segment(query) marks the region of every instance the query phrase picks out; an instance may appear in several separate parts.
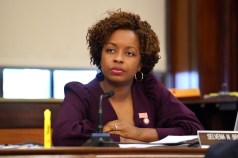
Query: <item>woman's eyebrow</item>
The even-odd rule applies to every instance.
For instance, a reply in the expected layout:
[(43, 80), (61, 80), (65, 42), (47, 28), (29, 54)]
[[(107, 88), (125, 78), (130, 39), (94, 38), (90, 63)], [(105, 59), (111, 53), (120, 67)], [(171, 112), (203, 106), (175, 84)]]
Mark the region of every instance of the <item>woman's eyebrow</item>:
[(109, 45), (110, 44), (116, 46), (116, 44), (112, 42), (106, 42), (105, 45)]
[[(125, 47), (128, 49), (132, 49), (130, 48), (137, 50), (135, 51), (140, 51), (135, 47), (137, 46), (130, 45)], [(110, 44), (114, 46), (117, 46), (117, 44), (112, 42), (106, 42), (105, 45), (109, 45)]]

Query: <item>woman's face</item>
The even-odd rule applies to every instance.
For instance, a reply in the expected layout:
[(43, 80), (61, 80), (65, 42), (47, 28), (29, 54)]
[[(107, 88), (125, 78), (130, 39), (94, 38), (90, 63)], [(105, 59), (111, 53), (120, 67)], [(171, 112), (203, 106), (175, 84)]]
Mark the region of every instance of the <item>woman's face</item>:
[(101, 63), (101, 68), (105, 78), (106, 79), (113, 82), (120, 83), (127, 83), (132, 81), (136, 73), (141, 70), (141, 56), (140, 52), (139, 41), (137, 36), (133, 31), (129, 30), (115, 30), (111, 35), (108, 40), (105, 44), (102, 50)]

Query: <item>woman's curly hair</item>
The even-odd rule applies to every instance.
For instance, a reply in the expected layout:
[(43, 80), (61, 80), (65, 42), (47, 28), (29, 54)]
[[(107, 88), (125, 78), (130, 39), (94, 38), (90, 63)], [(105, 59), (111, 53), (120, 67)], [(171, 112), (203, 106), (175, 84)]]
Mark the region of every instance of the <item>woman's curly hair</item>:
[(155, 33), (151, 28), (150, 24), (146, 21), (141, 21), (140, 16), (129, 12), (115, 11), (117, 12), (109, 12), (109, 16), (102, 20), (101, 20), (90, 28), (89, 27), (88, 32), (86, 38), (91, 57), (90, 58), (92, 64), (100, 68), (101, 55), (103, 47), (106, 42), (110, 36), (115, 30), (122, 29), (127, 29), (131, 30), (135, 32), (139, 39), (141, 58), (142, 69), (141, 70), (145, 75), (152, 71), (153, 68), (160, 58), (159, 53), (160, 50), (158, 37)]

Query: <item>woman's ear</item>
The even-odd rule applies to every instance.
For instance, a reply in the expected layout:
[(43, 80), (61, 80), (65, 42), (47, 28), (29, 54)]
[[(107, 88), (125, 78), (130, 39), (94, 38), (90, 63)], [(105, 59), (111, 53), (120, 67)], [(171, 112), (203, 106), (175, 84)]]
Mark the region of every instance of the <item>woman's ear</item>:
[(140, 63), (139, 67), (137, 72), (140, 72), (142, 68), (142, 63)]

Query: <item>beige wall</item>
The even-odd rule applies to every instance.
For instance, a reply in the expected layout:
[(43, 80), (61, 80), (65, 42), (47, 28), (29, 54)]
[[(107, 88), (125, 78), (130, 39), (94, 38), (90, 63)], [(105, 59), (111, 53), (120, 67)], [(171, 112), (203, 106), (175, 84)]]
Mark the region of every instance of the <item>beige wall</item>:
[(86, 37), (87, 29), (99, 19), (105, 16), (105, 12), (109, 10), (116, 10), (120, 8), (124, 11), (131, 11), (140, 14), (143, 20), (147, 20), (159, 37), (161, 44), (161, 52), (162, 60), (156, 66), (156, 71), (166, 71), (165, 33), (165, 0), (0, 0), (0, 66), (16, 66), (61, 68), (92, 68), (89, 62), (89, 56), (86, 44)]

